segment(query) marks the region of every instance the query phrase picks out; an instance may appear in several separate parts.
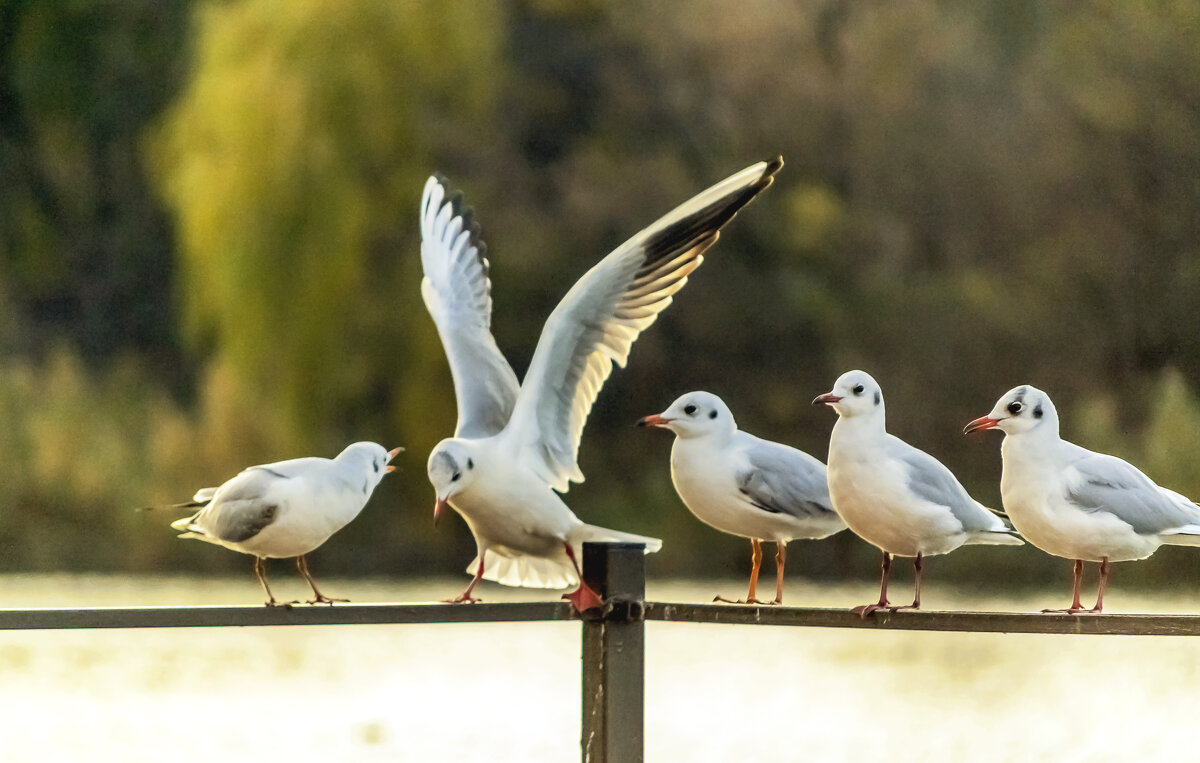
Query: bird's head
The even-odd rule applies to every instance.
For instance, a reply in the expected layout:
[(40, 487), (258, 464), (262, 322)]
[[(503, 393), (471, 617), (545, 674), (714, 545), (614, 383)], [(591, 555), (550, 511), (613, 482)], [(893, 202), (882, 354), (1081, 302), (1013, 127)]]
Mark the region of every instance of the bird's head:
[(964, 429), (964, 434), (972, 432), (995, 428), (999, 429), (1008, 435), (1016, 435), (1036, 430), (1057, 433), (1058, 427), (1058, 416), (1055, 408), (1047, 394), (1029, 385), (1022, 385), (1012, 389), (1002, 396), (989, 414), (972, 421)]
[(389, 451), (379, 444), (372, 442), (356, 442), (345, 448), (337, 457), (338, 461), (353, 462), (360, 464), (366, 472), (372, 487), (379, 484), (383, 477), (396, 468), (389, 462), (405, 449), (398, 447)]
[(867, 373), (860, 370), (852, 370), (841, 375), (835, 383), (832, 390), (815, 398), (811, 403), (830, 405), (839, 416), (847, 418), (878, 413), (883, 414), (884, 402), (880, 385)]
[(436, 498), (434, 513), (434, 521), (436, 525), (452, 497), (470, 485), (474, 477), (476, 464), (470, 445), (464, 440), (449, 438), (440, 442), (431, 452), (427, 465), (428, 477), (435, 490)]
[(730, 433), (737, 428), (732, 415), (725, 403), (716, 395), (701, 390), (682, 395), (660, 414), (646, 416), (637, 422), (638, 426), (667, 428), (681, 438), (700, 437)]

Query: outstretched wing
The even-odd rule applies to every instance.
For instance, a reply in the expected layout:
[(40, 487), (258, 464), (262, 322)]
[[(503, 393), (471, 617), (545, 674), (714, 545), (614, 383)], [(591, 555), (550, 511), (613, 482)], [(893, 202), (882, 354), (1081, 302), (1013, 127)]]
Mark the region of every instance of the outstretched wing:
[(527, 462), (545, 481), (560, 492), (568, 489), (570, 481), (583, 481), (576, 459), (582, 430), (594, 401), (614, 363), (624, 366), (635, 339), (651, 324), (702, 261), (701, 254), (717, 240), (720, 228), (770, 183), (783, 162), (779, 159), (769, 163), (761, 162), (743, 170), (690, 199), (610, 253), (579, 280), (557, 306), (544, 327), (505, 434)]
[(1066, 471), (1067, 484), (1066, 497), (1071, 504), (1088, 513), (1104, 512), (1112, 514), (1128, 524), (1139, 534), (1157, 534), (1200, 525), (1200, 507), (1178, 494), (1160, 487), (1134, 466), (1116, 457), (1092, 452), (1080, 447), (1080, 457), (1070, 463)]
[(454, 382), (458, 412), (457, 437), (486, 437), (501, 431), (509, 420), (519, 388), (516, 375), (500, 351), (490, 331), (492, 303), (485, 246), (471, 210), (462, 208), (459, 196), (450, 196), (441, 177), (430, 177), (425, 186), (420, 211), (423, 278), (421, 289), (426, 306), (435, 323), (449, 362)]

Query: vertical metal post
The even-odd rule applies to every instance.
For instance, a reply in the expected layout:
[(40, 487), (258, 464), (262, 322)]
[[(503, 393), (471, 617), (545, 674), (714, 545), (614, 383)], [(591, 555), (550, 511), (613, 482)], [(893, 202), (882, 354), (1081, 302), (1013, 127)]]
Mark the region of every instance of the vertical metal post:
[(635, 543), (585, 543), (583, 547), (583, 578), (605, 601), (602, 611), (585, 613), (582, 628), (582, 699), (581, 752), (584, 763), (620, 763), (641, 762), (644, 757), (644, 628), (645, 572), (644, 545)]

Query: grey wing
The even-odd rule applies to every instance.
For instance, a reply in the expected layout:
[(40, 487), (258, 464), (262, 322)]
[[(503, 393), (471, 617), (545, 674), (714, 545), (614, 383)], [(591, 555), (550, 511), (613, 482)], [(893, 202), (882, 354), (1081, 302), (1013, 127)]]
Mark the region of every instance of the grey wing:
[(207, 534), (226, 542), (243, 542), (255, 536), (274, 521), (278, 516), (280, 505), (273, 487), (281, 480), (290, 479), (269, 468), (251, 467), (238, 475), (220, 488), (213, 501), (193, 518), (191, 524), (199, 527)]
[(819, 460), (792, 448), (761, 440), (747, 449), (746, 454), (750, 468), (737, 474), (739, 490), (756, 506), (770, 512), (787, 514), (801, 519), (835, 515), (829, 496), (826, 468)]
[(1200, 524), (1200, 507), (1179, 494), (1161, 488), (1134, 466), (1116, 457), (1092, 452), (1079, 447), (1078, 457), (1069, 463), (1066, 470), (1066, 498), (1073, 505), (1087, 513), (1107, 512), (1127, 523), (1139, 534), (1157, 534), (1187, 526)]
[(901, 461), (907, 470), (908, 486), (913, 493), (923, 500), (948, 507), (966, 532), (1005, 532), (1007, 528), (1003, 521), (974, 500), (949, 469), (934, 457), (889, 435), (891, 444), (890, 453)]
[(458, 413), (457, 437), (484, 437), (497, 433), (508, 423), (520, 387), (515, 374), (499, 349), (490, 330), (492, 303), (485, 246), (471, 210), (462, 208), (458, 196), (449, 197), (442, 178), (432, 177), (426, 183), (421, 204), (422, 264), (424, 275), (421, 288), (426, 307), (434, 321), (447, 356), (454, 382)]
[(579, 280), (557, 306), (544, 327), (504, 436), (528, 459), (528, 465), (559, 492), (584, 479), (576, 459), (584, 425), (598, 393), (615, 364), (624, 366), (635, 340), (672, 301), (672, 296), (686, 284), (687, 278), (702, 262), (702, 253), (716, 241), (722, 226), (771, 183), (783, 160), (757, 163), (691, 198), (610, 253)]

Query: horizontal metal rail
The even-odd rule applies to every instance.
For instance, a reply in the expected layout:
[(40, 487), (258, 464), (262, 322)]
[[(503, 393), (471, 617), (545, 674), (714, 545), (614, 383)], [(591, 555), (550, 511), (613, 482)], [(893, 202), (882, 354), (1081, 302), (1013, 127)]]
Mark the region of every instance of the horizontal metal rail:
[(1091, 635), (1200, 636), (1200, 615), (1144, 614), (1065, 614), (941, 611), (923, 611), (877, 612), (864, 619), (846, 609), (833, 609), (645, 602), (645, 619), (655, 621), (726, 624), (848, 628), (885, 630)]
[(699, 604), (644, 601), (645, 569), (641, 544), (583, 544), (583, 578), (605, 599), (604, 609), (579, 615), (564, 601), (480, 604), (455, 606), (439, 603), (371, 604), (281, 607), (247, 606), (153, 607), (58, 609), (0, 609), (0, 630), (155, 628), (418, 624), (554, 621), (582, 621), (581, 664), (581, 756), (584, 761), (642, 761), (644, 712), (644, 625), (646, 621), (888, 630), (1087, 635), (1200, 636), (1200, 615), (1142, 614), (1071, 615), (1032, 613), (935, 611), (877, 612), (865, 619), (845, 609)]
[[(362, 625), (566, 621), (581, 619), (566, 602), (549, 601), (451, 606), (439, 603), (367, 604), (282, 608), (268, 608), (263, 606), (113, 607), (70, 609), (0, 609), (0, 631), (12, 630), (349, 625)], [(1150, 614), (1071, 615), (1032, 613), (941, 611), (878, 612), (864, 619), (846, 609), (751, 606), (665, 602), (613, 602), (604, 615), (586, 619), (610, 618), (620, 609), (619, 620), (642, 619), (649, 621), (886, 630), (1091, 635), (1200, 636), (1200, 615)]]
[(120, 608), (114, 607), (75, 609), (0, 609), (0, 630), (90, 629), (95, 628), (158, 628), (181, 627), (414, 624), (543, 621), (564, 621), (578, 618), (567, 602), (529, 602), (525, 603), (502, 603), (453, 606), (445, 604), (351, 604), (332, 606), (296, 606), (291, 608), (256, 606), (139, 607)]

